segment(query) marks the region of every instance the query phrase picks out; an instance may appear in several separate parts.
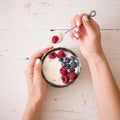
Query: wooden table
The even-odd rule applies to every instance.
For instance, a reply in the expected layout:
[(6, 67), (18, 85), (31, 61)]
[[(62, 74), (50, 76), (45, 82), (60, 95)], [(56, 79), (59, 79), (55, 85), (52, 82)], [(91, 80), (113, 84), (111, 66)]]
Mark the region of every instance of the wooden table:
[[(36, 51), (50, 45), (49, 40), (49, 36), (51, 35), (50, 28), (63, 28), (65, 29), (70, 28), (70, 22), (74, 15), (79, 14), (84, 12), (89, 13), (93, 9), (97, 10), (97, 15), (95, 19), (99, 24), (101, 28), (102, 36), (102, 42), (104, 50), (113, 73), (118, 84), (120, 87), (120, 11), (120, 1), (116, 0), (110, 0), (108, 1), (102, 0), (93, 1), (87, 0), (28, 0), (0, 0), (0, 120), (20, 120), (23, 113), (26, 102), (27, 97), (27, 93), (26, 80), (24, 75), (24, 71), (28, 58)], [(60, 46), (69, 48), (78, 54), (81, 60), (82, 64), (82, 69), (80, 77), (74, 84), (66, 88), (62, 89), (48, 87), (48, 95), (42, 113), (42, 120), (97, 120), (97, 114), (96, 107), (95, 96), (87, 64), (85, 60), (80, 53), (79, 48), (77, 42), (73, 41), (67, 34), (63, 42), (55, 46), (56, 47)]]

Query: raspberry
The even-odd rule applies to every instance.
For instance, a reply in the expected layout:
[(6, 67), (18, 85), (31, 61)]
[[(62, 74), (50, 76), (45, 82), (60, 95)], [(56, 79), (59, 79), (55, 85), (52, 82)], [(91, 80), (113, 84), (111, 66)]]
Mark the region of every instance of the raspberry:
[(59, 37), (57, 36), (53, 36), (52, 39), (52, 43), (57, 43), (59, 39)]
[(58, 58), (62, 58), (66, 57), (66, 55), (64, 51), (62, 50), (60, 50), (57, 55)]
[(66, 75), (68, 73), (67, 69), (63, 67), (63, 68), (60, 69), (60, 73), (64, 75)]
[(68, 75), (69, 79), (74, 80), (76, 76), (76, 73), (74, 72), (70, 72), (66, 75)]
[(61, 78), (64, 84), (68, 84), (69, 82), (69, 77), (67, 75), (63, 75), (62, 78)]
[(49, 58), (52, 59), (56, 58), (57, 56), (58, 55), (54, 52), (50, 52), (52, 53), (49, 53)]

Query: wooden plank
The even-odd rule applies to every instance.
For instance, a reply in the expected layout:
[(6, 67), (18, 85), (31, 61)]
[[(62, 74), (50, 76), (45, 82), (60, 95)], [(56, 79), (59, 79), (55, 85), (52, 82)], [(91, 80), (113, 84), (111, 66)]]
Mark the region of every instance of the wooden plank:
[(118, 28), (120, 29), (119, 17), (120, 17), (119, 11), (120, 7), (120, 1), (116, 0), (117, 1), (112, 0), (106, 1), (96, 1), (92, 2), (88, 0), (81, 1), (77, 0), (65, 1), (64, 0), (58, 1), (49, 0), (43, 1), (45, 0), (24, 0), (18, 1), (12, 0), (14, 1), (9, 1), (5, 2), (2, 0), (0, 6), (0, 16), (1, 14), (0, 30), (27, 30), (42, 29), (61, 28), (69, 28), (69, 23), (75, 14), (79, 14), (83, 12), (89, 13), (92, 9), (95, 9), (97, 11), (97, 15), (95, 19), (98, 21), (102, 28)]

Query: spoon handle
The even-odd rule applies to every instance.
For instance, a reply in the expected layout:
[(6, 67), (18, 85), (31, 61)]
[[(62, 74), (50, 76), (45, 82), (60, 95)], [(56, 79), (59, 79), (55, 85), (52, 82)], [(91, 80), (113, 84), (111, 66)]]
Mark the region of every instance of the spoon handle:
[[(90, 18), (96, 16), (96, 12), (97, 11), (93, 10), (87, 15), (88, 17), (89, 20)], [(65, 32), (63, 33), (65, 34), (69, 32), (78, 26), (75, 26), (69, 29)]]
[[(92, 17), (96, 16), (96, 12), (97, 11), (93, 10), (87, 15), (89, 19)], [(64, 34), (65, 34), (69, 32), (78, 26), (75, 26), (71, 28), (64, 32)], [(58, 30), (60, 29), (50, 29), (50, 31), (53, 31)], [(60, 30), (62, 30), (61, 28)], [(64, 29), (63, 28), (63, 30), (64, 30)]]
[(75, 28), (77, 27), (75, 26), (69, 29), (65, 32), (63, 33), (65, 34), (74, 29)]
[(96, 12), (97, 11), (93, 10), (88, 14), (88, 18), (90, 18), (96, 16)]

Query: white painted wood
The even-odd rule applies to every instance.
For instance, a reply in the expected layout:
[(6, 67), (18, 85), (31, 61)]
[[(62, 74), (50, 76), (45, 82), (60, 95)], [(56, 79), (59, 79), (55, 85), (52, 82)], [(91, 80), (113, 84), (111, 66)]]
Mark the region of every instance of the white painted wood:
[[(70, 21), (74, 15), (80, 13), (85, 12), (89, 13), (93, 8), (97, 11), (97, 15), (94, 19), (99, 22), (101, 28), (108, 29), (113, 29), (111, 30), (102, 31), (102, 40), (103, 48), (108, 59), (111, 68), (117, 82), (120, 88), (120, 76), (119, 72), (120, 66), (120, 30), (115, 30), (120, 28), (120, 21), (119, 23), (120, 15), (119, 11), (120, 7), (120, 1), (116, 0), (103, 1), (75, 0), (62, 0), (58, 1), (54, 0), (11, 0), (0, 0), (0, 69), (0, 120), (20, 120), (23, 113), (27, 97), (26, 80), (25, 81), (24, 70), (27, 63), (26, 58), (30, 57), (34, 52), (45, 47), (50, 45), (49, 41), (49, 37), (52, 33), (48, 29), (55, 28), (69, 28)], [(82, 64), (82, 69), (80, 77), (74, 84), (67, 88), (59, 89), (48, 87), (48, 95), (41, 116), (43, 120), (87, 120), (97, 120), (97, 115), (96, 106), (94, 92), (90, 78), (90, 75), (87, 64), (83, 57), (81, 56), (77, 42), (70, 39), (68, 35), (67, 35), (62, 43), (60, 43), (54, 47), (63, 46), (69, 48), (76, 52), (79, 56), (81, 60)]]

